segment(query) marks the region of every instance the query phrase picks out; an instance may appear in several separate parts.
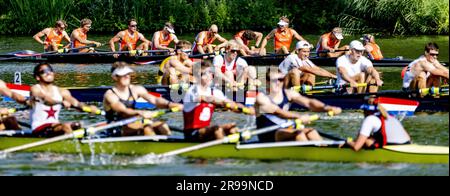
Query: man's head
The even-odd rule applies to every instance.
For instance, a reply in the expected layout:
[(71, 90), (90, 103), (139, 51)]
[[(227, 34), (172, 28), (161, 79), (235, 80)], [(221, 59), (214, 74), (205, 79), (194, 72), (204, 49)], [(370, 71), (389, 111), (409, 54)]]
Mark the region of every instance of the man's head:
[(240, 50), (241, 49), (239, 44), (236, 41), (232, 40), (233, 41), (229, 41), (226, 46), (226, 51), (227, 55), (230, 59), (234, 59), (237, 58), (238, 54)]
[(218, 34), (218, 26), (214, 24), (210, 26), (212, 27), (209, 28), (209, 33), (210, 31), (213, 35)]
[(357, 40), (355, 40), (350, 43), (350, 60), (354, 62), (358, 61), (361, 57), (363, 54), (365, 50), (365, 48), (361, 42)]
[(427, 43), (425, 47), (425, 56), (428, 62), (434, 62), (438, 60), (439, 52), (439, 48), (437, 44), (433, 42), (429, 42), (431, 43)]
[(286, 29), (289, 25), (289, 21), (290, 22), (288, 18), (286, 16), (282, 16), (277, 24), (278, 29), (282, 30)]
[(138, 23), (137, 23), (136, 19), (130, 19), (128, 22), (128, 28), (129, 30), (134, 32), (137, 31), (137, 27)]
[(298, 43), (297, 41), (296, 48), (297, 54), (300, 59), (305, 60), (309, 58), (311, 48), (313, 48), (311, 44), (310, 44), (306, 41), (299, 41)]
[(166, 22), (164, 26), (164, 30), (171, 34), (175, 34), (174, 27), (172, 23), (168, 22)]
[(67, 28), (67, 23), (63, 20), (58, 20), (57, 22), (56, 20), (55, 28), (56, 28), (60, 31), (62, 32), (63, 31)]
[(92, 25), (92, 21), (90, 19), (84, 18), (86, 19), (82, 19), (80, 23), (81, 23), (81, 29), (82, 27), (85, 31), (89, 31), (91, 29)]
[(248, 40), (254, 40), (256, 39), (256, 35), (254, 31), (250, 30), (245, 30), (243, 34), (243, 37)]
[(129, 66), (127, 63), (123, 62), (116, 62), (112, 65), (111, 70), (111, 75), (114, 81), (119, 84), (125, 86), (127, 86), (131, 84), (131, 78), (130, 74), (134, 72)]
[(177, 54), (181, 54), (182, 58), (182, 60), (186, 60), (189, 56), (191, 54), (192, 44), (188, 41), (184, 40), (180, 40), (175, 46), (175, 47)]
[(332, 33), (335, 38), (341, 40), (343, 39), (342, 30), (340, 27), (335, 27), (334, 29), (333, 27)]
[(55, 75), (54, 76), (54, 71), (51, 65), (47, 63), (40, 63), (34, 67), (33, 74), (33, 75), (37, 81), (49, 84), (53, 83)]
[(361, 39), (361, 41), (362, 39), (364, 44), (371, 43), (375, 43), (374, 36), (370, 34), (365, 34)]

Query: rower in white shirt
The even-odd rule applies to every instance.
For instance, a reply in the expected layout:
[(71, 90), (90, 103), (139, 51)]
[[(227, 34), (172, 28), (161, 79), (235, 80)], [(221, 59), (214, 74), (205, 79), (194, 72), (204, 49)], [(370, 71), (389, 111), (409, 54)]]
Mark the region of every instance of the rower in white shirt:
[(349, 84), (352, 88), (346, 93), (354, 93), (354, 88), (358, 87), (358, 83), (366, 83), (370, 88), (362, 87), (357, 88), (357, 93), (362, 93), (368, 90), (368, 92), (375, 93), (378, 91), (378, 87), (383, 86), (383, 81), (381, 80), (379, 72), (374, 68), (372, 62), (363, 55), (365, 48), (361, 42), (355, 40), (350, 43), (350, 54), (339, 57), (336, 61), (336, 66), (337, 78), (336, 85), (343, 86)]
[(279, 65), (279, 69), (281, 73), (285, 75), (284, 87), (289, 88), (295, 86), (299, 86), (304, 84), (315, 86), (316, 75), (319, 76), (336, 79), (336, 75), (333, 74), (315, 65), (309, 58), (312, 45), (305, 41), (299, 41), (296, 45), (296, 50), (297, 54), (292, 54), (286, 57), (286, 59)]

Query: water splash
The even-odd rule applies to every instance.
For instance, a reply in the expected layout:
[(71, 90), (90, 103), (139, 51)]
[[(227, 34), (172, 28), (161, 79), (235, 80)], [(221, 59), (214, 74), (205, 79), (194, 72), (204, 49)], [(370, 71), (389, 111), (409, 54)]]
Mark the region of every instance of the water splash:
[(175, 162), (176, 158), (175, 156), (162, 156), (158, 154), (152, 153), (136, 158), (130, 162), (131, 164), (142, 165), (157, 165), (171, 163)]

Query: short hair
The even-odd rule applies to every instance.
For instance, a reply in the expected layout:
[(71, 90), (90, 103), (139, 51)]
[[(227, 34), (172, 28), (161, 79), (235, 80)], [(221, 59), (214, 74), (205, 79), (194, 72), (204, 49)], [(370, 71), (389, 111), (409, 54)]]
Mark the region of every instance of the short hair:
[(136, 22), (137, 24), (137, 20), (133, 18), (134, 19), (130, 19), (128, 22), (128, 26), (129, 24), (130, 26), (131, 22)]
[(243, 37), (248, 40), (254, 40), (256, 37), (256, 33), (254, 31), (250, 30), (245, 30), (243, 34)]
[(80, 21), (81, 25), (81, 27), (84, 27), (86, 25), (92, 24), (92, 21), (90, 19), (86, 18), (85, 18)]
[(57, 20), (55, 24), (55, 27), (61, 27), (63, 24), (67, 29), (67, 25), (66, 21), (62, 20)]
[(425, 51), (428, 53), (432, 50), (439, 50), (439, 48), (437, 44), (438, 43), (432, 42), (428, 43), (427, 43), (425, 47)]
[(52, 66), (49, 64), (45, 62), (41, 62), (43, 63), (40, 63), (34, 67), (33, 74), (34, 77), (36, 77), (40, 75), (39, 72), (41, 68), (41, 67), (46, 66), (52, 70), (53, 70)]
[(168, 27), (169, 28), (174, 29), (174, 27), (172, 23), (170, 22), (166, 22), (164, 25), (164, 27)]
[(287, 23), (291, 22), (290, 21), (287, 17), (288, 16), (281, 16), (280, 19), (281, 20)]
[(176, 44), (175, 48), (178, 49), (189, 48), (190, 50), (192, 46), (191, 42), (190, 42), (186, 40), (178, 40), (180, 41)]
[(202, 71), (210, 67), (212, 67), (212, 63), (211, 60), (203, 60), (201, 63), (201, 71)]
[(129, 66), (126, 62), (120, 61), (116, 61), (118, 62), (114, 62), (111, 68), (111, 73), (113, 73), (116, 69), (125, 67)]

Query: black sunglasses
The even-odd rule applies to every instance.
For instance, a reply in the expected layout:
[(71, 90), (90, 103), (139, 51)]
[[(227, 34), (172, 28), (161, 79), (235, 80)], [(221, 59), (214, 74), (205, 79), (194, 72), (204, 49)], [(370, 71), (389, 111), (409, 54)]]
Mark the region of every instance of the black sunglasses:
[(439, 56), (439, 53), (429, 53), (430, 56), (437, 56), (435, 57)]
[(51, 68), (45, 68), (39, 71), (40, 76), (41, 75), (46, 74), (53, 73), (53, 69)]

